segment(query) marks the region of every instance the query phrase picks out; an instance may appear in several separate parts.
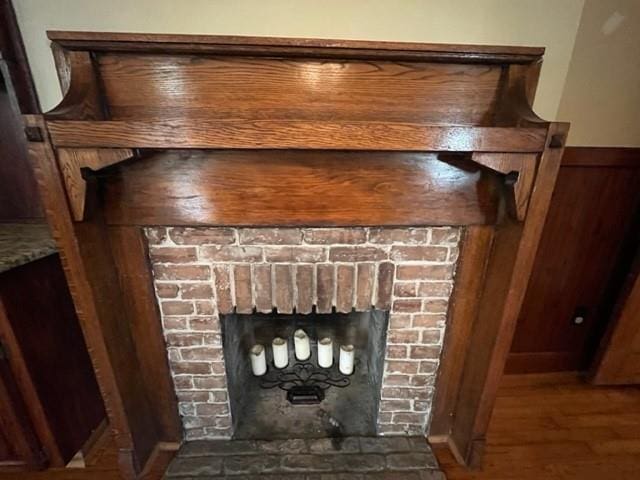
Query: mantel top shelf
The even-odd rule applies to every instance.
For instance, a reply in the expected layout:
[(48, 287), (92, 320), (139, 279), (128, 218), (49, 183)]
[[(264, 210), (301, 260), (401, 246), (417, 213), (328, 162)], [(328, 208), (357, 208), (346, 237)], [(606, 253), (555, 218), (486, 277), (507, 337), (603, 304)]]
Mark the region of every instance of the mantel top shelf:
[(298, 38), (206, 35), (129, 33), (113, 32), (47, 31), (48, 38), (58, 44), (68, 49), (103, 51), (162, 51), (166, 52), (191, 51), (218, 53), (239, 53), (260, 55), (277, 54), (298, 54), (302, 55), (356, 57), (394, 58), (400, 55), (404, 58), (430, 58), (457, 59), (461, 61), (528, 63), (539, 60), (545, 52), (544, 47), (467, 45), (408, 42), (367, 41), (359, 40)]

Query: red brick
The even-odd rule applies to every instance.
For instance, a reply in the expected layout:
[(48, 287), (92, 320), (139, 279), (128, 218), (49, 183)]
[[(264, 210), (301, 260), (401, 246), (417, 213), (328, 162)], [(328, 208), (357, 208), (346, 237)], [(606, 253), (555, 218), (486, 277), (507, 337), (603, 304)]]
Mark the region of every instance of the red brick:
[(449, 297), (451, 292), (452, 284), (449, 282), (421, 282), (418, 291), (419, 292), (418, 296), (425, 297)]
[(332, 307), (334, 288), (334, 265), (330, 264), (319, 264), (317, 267), (317, 309), (319, 313), (329, 313), (332, 311)]
[(296, 308), (297, 313), (304, 314), (311, 313), (313, 304), (313, 265), (296, 265), (295, 269), (296, 287), (297, 291)]
[(271, 265), (267, 264), (254, 265), (254, 280), (255, 302), (256, 309), (260, 312), (265, 313), (269, 313), (273, 310), (272, 292), (271, 269)]
[(411, 400), (384, 400), (380, 402), (380, 411), (411, 411)]
[(433, 386), (435, 382), (435, 377), (432, 373), (431, 375), (411, 375), (410, 382), (411, 386), (421, 387), (424, 386)]
[(432, 344), (438, 344), (441, 339), (441, 329), (426, 329), (421, 332), (421, 343), (429, 345)]
[(218, 318), (214, 316), (208, 315), (203, 316), (191, 317), (189, 319), (189, 328), (192, 330), (207, 332), (220, 332), (220, 324)]
[[(216, 389), (223, 389), (227, 387), (226, 380), (224, 376), (207, 376), (203, 377), (193, 377), (194, 387), (197, 389), (207, 390)], [(209, 392), (203, 392), (207, 394), (205, 402), (209, 400)]]
[(267, 262), (282, 263), (315, 263), (323, 261), (326, 259), (326, 251), (322, 248), (316, 247), (294, 246), (284, 246), (280, 247), (265, 247), (265, 259)]
[(329, 255), (329, 260), (335, 262), (357, 262), (378, 261), (387, 259), (387, 253), (383, 249), (378, 247), (358, 246), (346, 246), (342, 247), (331, 247)]
[(158, 297), (163, 298), (176, 298), (179, 290), (178, 285), (174, 284), (168, 284), (156, 283), (155, 287)]
[(415, 374), (418, 372), (419, 362), (404, 361), (394, 360), (390, 360), (386, 362), (386, 366), (385, 371), (388, 373)]
[(389, 330), (388, 334), (387, 341), (392, 344), (397, 344), (418, 343), (420, 336), (420, 330)]
[(408, 244), (419, 244), (426, 243), (428, 238), (428, 230), (425, 228), (371, 228), (369, 234), (369, 240), (371, 243), (382, 244), (391, 244), (395, 243)]
[(431, 402), (418, 400), (414, 400), (413, 405), (413, 407), (414, 411), (419, 412), (425, 412), (429, 411), (431, 404)]
[(207, 347), (203, 347), (183, 348), (181, 351), (182, 358), (186, 361), (220, 361), (223, 357), (221, 348), (206, 346)]
[(393, 302), (393, 313), (414, 313), (421, 312), (422, 306), (422, 299), (398, 299)]
[(397, 297), (414, 297), (418, 296), (417, 293), (417, 287), (415, 283), (411, 282), (399, 282), (394, 285), (394, 295)]
[(185, 391), (177, 392), (177, 397), (180, 402), (203, 402), (208, 400), (208, 392)]
[(238, 230), (240, 244), (251, 245), (296, 245), (302, 243), (302, 233), (300, 229), (294, 228), (260, 228), (256, 229), (246, 228)]
[(152, 266), (155, 276), (158, 280), (208, 280), (210, 277), (210, 270), (209, 266), (203, 265), (160, 265), (156, 264)]
[(435, 374), (438, 368), (437, 356), (435, 360), (429, 361), (422, 361), (420, 362), (419, 373), (426, 374)]
[(215, 375), (221, 375), (225, 374), (225, 366), (224, 362), (212, 362), (211, 365), (212, 373)]
[(445, 261), (447, 258), (448, 250), (446, 247), (432, 246), (393, 246), (390, 253), (390, 258), (397, 261)]
[(171, 263), (176, 264), (193, 262), (197, 260), (197, 256), (195, 247), (152, 247), (149, 253), (151, 260), (158, 263)]
[(416, 346), (411, 346), (409, 356), (413, 359), (430, 359), (437, 360), (440, 355), (440, 347), (436, 346)]
[(203, 344), (203, 334), (181, 333), (170, 333), (166, 335), (166, 342), (168, 346), (184, 347), (185, 346), (199, 346)]
[(194, 283), (192, 284), (186, 283), (180, 285), (181, 297), (184, 299), (212, 299), (213, 295), (212, 286), (207, 283)]
[(196, 414), (199, 416), (210, 416), (229, 415), (229, 410), (227, 404), (196, 404)]
[(452, 265), (399, 265), (397, 271), (397, 280), (423, 280), (427, 279), (432, 280), (447, 280), (452, 278), (453, 270)]
[(220, 403), (227, 402), (228, 398), (227, 397), (227, 392), (225, 391), (211, 391), (210, 394), (210, 402), (216, 403)]
[(400, 374), (392, 374), (384, 376), (384, 384), (390, 386), (408, 386), (410, 379), (410, 375)]
[(205, 227), (199, 227), (195, 228), (189, 227), (175, 227), (170, 229), (169, 234), (174, 243), (181, 245), (225, 245), (235, 243), (235, 234), (233, 229), (229, 228)]
[(337, 312), (346, 313), (351, 312), (353, 308), (354, 288), (354, 281), (355, 269), (353, 265), (338, 265), (337, 268), (336, 305)]
[(201, 247), (201, 257), (216, 262), (262, 262), (263, 252), (261, 247), (251, 246), (228, 246), (214, 245)]
[(430, 243), (434, 245), (451, 244), (457, 244), (459, 237), (459, 228), (443, 227), (441, 228), (431, 228), (431, 236)]
[(370, 309), (373, 305), (373, 291), (375, 276), (375, 264), (371, 263), (357, 263), (357, 277), (356, 308), (359, 311), (365, 311)]
[(188, 375), (178, 375), (173, 378), (174, 382), (174, 385), (177, 390), (188, 390), (193, 388), (192, 376)]
[(401, 345), (387, 345), (386, 352), (386, 357), (395, 359), (402, 358), (407, 358), (408, 352), (407, 346)]
[(163, 317), (162, 322), (163, 322), (163, 326), (165, 330), (183, 330), (188, 328), (187, 323), (187, 318), (181, 318)]
[(195, 303), (196, 313), (199, 315), (213, 315), (214, 313), (213, 301), (204, 301), (200, 300), (202, 301), (196, 301)]
[(390, 262), (381, 262), (378, 268), (377, 296), (375, 306), (380, 309), (386, 310), (390, 309), (392, 296), (394, 272), (395, 272), (395, 265)]
[(198, 375), (211, 374), (211, 367), (209, 363), (205, 362), (192, 362), (180, 361), (178, 362), (170, 362), (171, 370), (177, 375), (181, 374)]
[(366, 242), (366, 231), (362, 228), (322, 228), (320, 229), (304, 229), (304, 242), (311, 244), (320, 244), (324, 245), (337, 244), (358, 244)]
[(402, 412), (398, 413), (393, 413), (393, 423), (397, 424), (400, 423), (421, 424), (424, 420), (424, 414), (420, 413), (406, 412)]
[(389, 315), (389, 329), (399, 329), (411, 327), (411, 314), (398, 314), (394, 313)]
[(422, 311), (429, 313), (446, 313), (448, 308), (448, 300), (425, 300), (423, 304)]
[(275, 286), (274, 290), (275, 298), (275, 303), (278, 313), (283, 314), (289, 314), (293, 312), (293, 290), (292, 265), (275, 265)]
[(227, 266), (217, 265), (213, 267), (214, 282), (216, 297), (216, 302), (218, 310), (221, 314), (231, 313), (233, 310), (233, 303), (231, 291), (230, 268)]
[(167, 229), (164, 227), (155, 227), (151, 228), (146, 228), (146, 235), (149, 245), (155, 245), (160, 244), (165, 242), (167, 238)]
[(431, 393), (428, 389), (415, 387), (383, 387), (381, 393), (381, 398), (384, 399), (420, 399), (418, 400), (428, 399), (431, 397)]
[(234, 283), (236, 306), (238, 313), (252, 313), (253, 308), (252, 295), (252, 285), (250, 265), (236, 265), (234, 268)]
[(446, 323), (446, 316), (442, 314), (413, 314), (412, 327), (436, 328), (441, 327)]
[(174, 301), (163, 301), (161, 304), (161, 310), (164, 315), (186, 315), (194, 313), (194, 307), (192, 302)]

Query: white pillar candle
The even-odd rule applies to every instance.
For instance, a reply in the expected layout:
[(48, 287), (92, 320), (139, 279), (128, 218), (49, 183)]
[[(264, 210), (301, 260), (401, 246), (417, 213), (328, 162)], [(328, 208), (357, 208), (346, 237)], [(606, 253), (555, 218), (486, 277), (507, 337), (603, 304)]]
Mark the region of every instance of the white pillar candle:
[(299, 329), (294, 332), (294, 341), (295, 355), (298, 360), (303, 361), (308, 360), (311, 354), (310, 349), (310, 340), (308, 336), (304, 330)]
[(288, 348), (287, 341), (281, 337), (277, 337), (273, 339), (272, 343), (273, 359), (275, 367), (281, 369), (287, 367), (288, 363)]
[(353, 345), (343, 345), (340, 347), (339, 368), (340, 372), (345, 375), (351, 375), (354, 370), (354, 359), (355, 353)]
[(330, 368), (333, 363), (333, 346), (331, 338), (326, 337), (321, 339), (318, 343), (318, 363), (320, 367), (325, 368)]
[(251, 365), (252, 371), (255, 376), (261, 376), (265, 374), (267, 369), (266, 364), (266, 359), (265, 350), (263, 346), (259, 344), (255, 344), (251, 349), (250, 354)]

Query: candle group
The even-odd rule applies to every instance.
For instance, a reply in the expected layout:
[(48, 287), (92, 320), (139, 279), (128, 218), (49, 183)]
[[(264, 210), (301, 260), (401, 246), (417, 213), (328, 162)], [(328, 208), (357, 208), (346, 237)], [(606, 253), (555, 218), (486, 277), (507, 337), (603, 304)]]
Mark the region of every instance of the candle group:
[[(295, 358), (299, 361), (307, 361), (311, 356), (311, 342), (309, 337), (303, 329), (297, 329), (294, 333), (294, 350)], [(289, 362), (289, 358), (288, 343), (286, 339), (279, 337), (275, 337), (272, 341), (273, 362), (275, 367), (279, 369), (287, 368)], [(333, 342), (331, 338), (327, 337), (323, 337), (317, 342), (318, 360), (318, 365), (322, 368), (331, 368), (333, 364)], [(265, 374), (267, 370), (265, 349), (263, 345), (257, 344), (250, 349), (251, 370), (255, 376), (261, 376)], [(354, 370), (355, 349), (353, 345), (340, 345), (339, 362), (339, 369), (342, 374), (347, 375), (351, 375)]]

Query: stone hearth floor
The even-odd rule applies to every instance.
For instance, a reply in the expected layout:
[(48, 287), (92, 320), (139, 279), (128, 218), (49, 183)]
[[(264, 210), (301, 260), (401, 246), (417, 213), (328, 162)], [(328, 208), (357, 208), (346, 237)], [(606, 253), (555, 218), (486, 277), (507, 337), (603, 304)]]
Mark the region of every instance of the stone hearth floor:
[(208, 441), (193, 441), (185, 443), (169, 467), (165, 478), (180, 480), (194, 479), (269, 480), (374, 480), (378, 479), (427, 480), (446, 480), (445, 475), (440, 471), (435, 457), (430, 447), (422, 437), (349, 437), (343, 439), (339, 451), (334, 446), (331, 439), (299, 439), (264, 441), (230, 440)]

